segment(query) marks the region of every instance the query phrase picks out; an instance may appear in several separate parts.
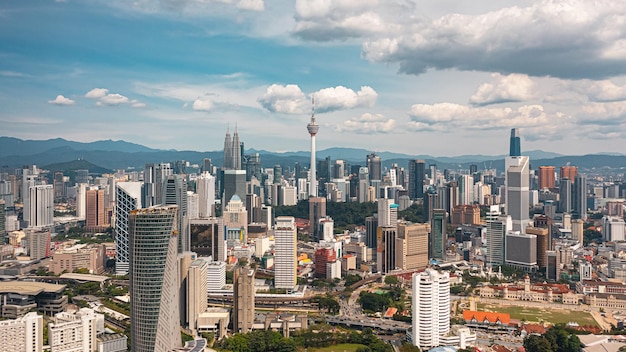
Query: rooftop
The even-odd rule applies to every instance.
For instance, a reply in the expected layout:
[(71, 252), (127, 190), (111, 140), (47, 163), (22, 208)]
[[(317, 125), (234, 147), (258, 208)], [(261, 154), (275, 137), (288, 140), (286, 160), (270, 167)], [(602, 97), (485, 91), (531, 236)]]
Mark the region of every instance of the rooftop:
[(14, 293), (33, 296), (40, 294), (41, 292), (52, 293), (61, 293), (66, 287), (66, 285), (62, 285), (39, 282), (23, 281), (2, 281), (0, 284), (0, 294), (5, 293)]

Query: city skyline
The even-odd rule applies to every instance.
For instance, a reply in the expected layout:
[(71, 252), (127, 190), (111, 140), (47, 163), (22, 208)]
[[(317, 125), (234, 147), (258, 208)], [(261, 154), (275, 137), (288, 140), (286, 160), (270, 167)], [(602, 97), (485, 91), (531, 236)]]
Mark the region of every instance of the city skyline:
[(490, 2), (482, 1), (467, 3), (413, 1), (272, 1), (254, 0), (97, 2), (40, 0), (29, 2), (11, 2), (0, 4), (0, 36), (2, 64), (0, 68), (0, 121), (5, 135), (27, 139), (63, 138), (85, 142), (112, 138), (126, 140), (161, 149), (219, 150), (226, 130), (236, 126), (247, 147), (277, 151), (307, 150), (310, 97), (315, 95), (317, 121), (322, 129), (316, 140), (318, 150), (333, 146), (365, 148), (370, 150), (446, 156), (462, 153), (491, 154), (495, 150), (507, 150), (506, 132), (519, 127), (524, 151), (538, 149), (566, 154), (618, 151), (626, 132), (626, 63), (626, 34), (617, 15), (626, 13), (626, 3), (606, 0), (594, 4), (580, 1)]

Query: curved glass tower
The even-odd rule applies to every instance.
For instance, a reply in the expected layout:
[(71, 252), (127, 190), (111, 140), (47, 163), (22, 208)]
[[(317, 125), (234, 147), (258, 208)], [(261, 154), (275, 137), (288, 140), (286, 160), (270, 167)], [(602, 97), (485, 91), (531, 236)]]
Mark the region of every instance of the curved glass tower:
[(131, 352), (164, 352), (182, 346), (179, 324), (179, 303), (178, 296), (179, 292), (177, 262), (178, 235), (177, 226), (178, 206), (160, 206), (131, 211), (129, 222), (130, 238), (130, 263), (129, 274), (130, 284)]

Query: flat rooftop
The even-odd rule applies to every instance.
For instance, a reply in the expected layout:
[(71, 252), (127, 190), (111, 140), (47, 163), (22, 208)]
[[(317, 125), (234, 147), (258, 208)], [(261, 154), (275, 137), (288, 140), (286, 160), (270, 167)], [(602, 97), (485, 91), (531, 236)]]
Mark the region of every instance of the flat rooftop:
[(60, 276), (60, 278), (66, 279), (70, 279), (80, 281), (86, 281), (97, 282), (102, 283), (110, 279), (110, 278), (106, 276), (87, 274), (69, 273), (65, 273)]
[(40, 294), (41, 292), (52, 293), (62, 293), (66, 286), (67, 285), (62, 285), (39, 282), (23, 281), (0, 281), (0, 294), (7, 293), (14, 293), (18, 294), (34, 296)]

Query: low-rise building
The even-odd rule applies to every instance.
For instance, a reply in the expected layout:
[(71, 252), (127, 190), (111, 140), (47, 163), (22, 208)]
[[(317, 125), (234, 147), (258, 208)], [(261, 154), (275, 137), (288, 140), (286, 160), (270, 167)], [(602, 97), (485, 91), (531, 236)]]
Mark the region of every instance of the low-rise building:
[(63, 272), (73, 272), (79, 269), (86, 269), (93, 274), (99, 274), (103, 272), (106, 258), (106, 247), (101, 244), (93, 245), (89, 246), (84, 244), (80, 244), (63, 250), (57, 251), (53, 254), (49, 271), (57, 275)]
[(492, 298), (501, 298), (510, 300), (529, 301), (560, 302), (564, 304), (579, 304), (580, 296), (570, 291), (568, 286), (564, 284), (530, 283), (530, 278), (526, 276), (523, 283), (506, 284), (496, 285), (489, 285), (482, 287), (479, 291), (481, 297)]

